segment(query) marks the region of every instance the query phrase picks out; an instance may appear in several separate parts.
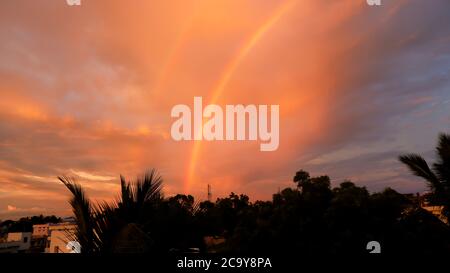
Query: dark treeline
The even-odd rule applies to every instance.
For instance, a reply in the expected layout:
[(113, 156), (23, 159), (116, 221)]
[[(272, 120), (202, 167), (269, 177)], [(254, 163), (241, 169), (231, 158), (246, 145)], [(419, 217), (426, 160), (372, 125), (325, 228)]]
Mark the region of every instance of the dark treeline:
[(53, 215), (52, 216), (48, 216), (38, 215), (40, 216), (23, 217), (16, 221), (12, 220), (10, 220), (0, 221), (0, 236), (4, 233), (11, 232), (32, 232), (33, 229), (32, 226), (37, 224), (56, 223), (60, 222), (61, 220), (62, 219)]
[(76, 217), (79, 221), (77, 239), (81, 242), (84, 252), (167, 252), (172, 251), (187, 252), (197, 247), (201, 252), (259, 253), (290, 252), (310, 254), (317, 253), (339, 254), (346, 253), (367, 253), (366, 244), (374, 239), (383, 245), (383, 253), (437, 253), (450, 252), (450, 228), (436, 217), (421, 208), (416, 198), (404, 195), (388, 188), (381, 192), (370, 194), (365, 187), (359, 187), (349, 181), (341, 183), (339, 187), (331, 188), (329, 176), (311, 177), (304, 171), (298, 171), (294, 178), (295, 186), (274, 194), (272, 201), (257, 201), (252, 203), (246, 195), (231, 194), (226, 198), (219, 198), (215, 203), (207, 201), (196, 203), (192, 196), (178, 195), (168, 198), (163, 198), (160, 191), (161, 179), (152, 171), (133, 183), (127, 183), (123, 178), (121, 198), (114, 204), (103, 204), (97, 207), (91, 205), (79, 186), (66, 178), (61, 178), (75, 195), (71, 201)]
[[(162, 193), (162, 179), (154, 170), (131, 182), (121, 176), (121, 192), (116, 202), (95, 204), (87, 197), (83, 188), (71, 178), (59, 177), (72, 194), (70, 201), (77, 224), (74, 239), (80, 242), (82, 253), (156, 252), (161, 253), (176, 252), (263, 253), (334, 254), (367, 254), (366, 245), (369, 241), (377, 241), (381, 244), (383, 253), (392, 254), (437, 254), (450, 253), (450, 226), (422, 208), (418, 196), (401, 194), (390, 188), (378, 193), (369, 193), (367, 189), (346, 181), (332, 189), (329, 176), (311, 177), (308, 172), (301, 170), (294, 175), (292, 186), (275, 193), (271, 201), (250, 202), (248, 196), (231, 193), (228, 197), (218, 199), (214, 202), (196, 202), (191, 195), (181, 195), (165, 198)], [(430, 188), (428, 199), (429, 204), (443, 206), (443, 214), (449, 216), (450, 184), (450, 136), (441, 134), (437, 149), (438, 161), (430, 168), (424, 159), (416, 154), (403, 155), (398, 158), (411, 169), (415, 175), (425, 178)]]

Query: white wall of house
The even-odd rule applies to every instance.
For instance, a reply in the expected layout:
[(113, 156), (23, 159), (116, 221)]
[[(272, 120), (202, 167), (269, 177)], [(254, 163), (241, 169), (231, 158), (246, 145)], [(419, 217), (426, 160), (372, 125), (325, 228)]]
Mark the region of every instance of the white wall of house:
[(8, 233), (7, 238), (7, 243), (18, 246), (18, 251), (23, 251), (29, 249), (31, 245), (31, 239), (32, 233), (30, 232), (11, 232), (13, 233)]
[(69, 253), (73, 250), (67, 245), (72, 241), (76, 226), (71, 223), (67, 224), (61, 223), (63, 224), (51, 225), (49, 229), (50, 236), (48, 238), (48, 246), (45, 252), (48, 253)]

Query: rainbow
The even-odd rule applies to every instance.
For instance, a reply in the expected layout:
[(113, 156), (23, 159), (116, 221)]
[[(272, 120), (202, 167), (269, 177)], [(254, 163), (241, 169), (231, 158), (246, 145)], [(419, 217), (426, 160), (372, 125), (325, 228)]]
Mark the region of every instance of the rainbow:
[[(207, 104), (215, 104), (223, 92), (230, 79), (242, 61), (248, 54), (251, 50), (262, 38), (273, 25), (278, 22), (280, 18), (293, 8), (297, 1), (298, 0), (289, 0), (276, 9), (274, 13), (254, 32), (250, 36), (243, 44), (243, 46), (239, 49), (237, 53), (225, 67), (215, 87), (212, 91), (211, 101)], [(198, 158), (201, 148), (201, 141), (194, 141), (188, 168), (186, 181), (184, 185), (184, 192), (188, 194), (195, 178), (194, 176)]]
[(157, 79), (154, 89), (155, 93), (159, 93), (163, 90), (168, 78), (176, 64), (185, 45), (188, 39), (188, 36), (193, 26), (193, 22), (198, 12), (198, 5), (202, 1), (198, 0), (194, 2), (194, 6), (192, 12), (179, 32), (177, 36), (176, 40), (174, 44), (169, 51), (167, 58), (163, 65), (160, 73)]

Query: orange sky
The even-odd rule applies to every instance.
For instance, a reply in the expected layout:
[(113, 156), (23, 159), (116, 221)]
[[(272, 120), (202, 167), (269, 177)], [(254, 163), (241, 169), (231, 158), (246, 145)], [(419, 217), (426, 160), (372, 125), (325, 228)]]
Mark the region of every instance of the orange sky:
[[(211, 183), (214, 197), (223, 196), (232, 191), (251, 195), (252, 199), (267, 199), (280, 188), (290, 186), (293, 174), (300, 168), (310, 170), (313, 175), (330, 174), (334, 184), (348, 178), (375, 191), (390, 186), (402, 191), (420, 191), (425, 188), (395, 161), (399, 153), (409, 150), (430, 153), (436, 133), (448, 129), (448, 103), (448, 44), (450, 33), (445, 12), (449, 2), (437, 0), (433, 6), (426, 6), (420, 1), (384, 1), (383, 7), (368, 7), (363, 0), (334, 1), (274, 0), (119, 1), (83, 0), (81, 7), (68, 7), (63, 0), (8, 0), (1, 3), (0, 17), (0, 219), (38, 213), (68, 215), (67, 192), (55, 177), (59, 175), (73, 175), (85, 186), (92, 197), (102, 199), (116, 197), (119, 173), (131, 178), (150, 168), (156, 168), (163, 175), (166, 196), (180, 192), (193, 194), (200, 199), (206, 198), (206, 185)], [(193, 96), (202, 96), (205, 104), (280, 104), (280, 146), (276, 152), (259, 152), (259, 142), (174, 142), (170, 136), (170, 109), (177, 104), (193, 105)], [(414, 22), (405, 23), (411, 17), (417, 18)]]

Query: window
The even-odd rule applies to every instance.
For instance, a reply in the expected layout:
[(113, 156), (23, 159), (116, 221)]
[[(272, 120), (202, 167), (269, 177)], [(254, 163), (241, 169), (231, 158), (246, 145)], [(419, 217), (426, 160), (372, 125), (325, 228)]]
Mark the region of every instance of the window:
[(24, 243), (27, 243), (28, 241), (28, 237), (24, 237), (23, 239)]

